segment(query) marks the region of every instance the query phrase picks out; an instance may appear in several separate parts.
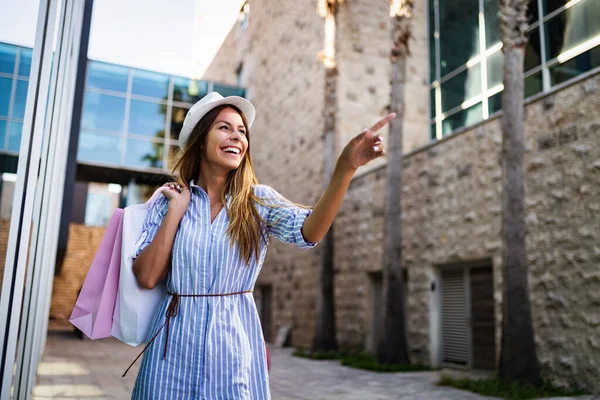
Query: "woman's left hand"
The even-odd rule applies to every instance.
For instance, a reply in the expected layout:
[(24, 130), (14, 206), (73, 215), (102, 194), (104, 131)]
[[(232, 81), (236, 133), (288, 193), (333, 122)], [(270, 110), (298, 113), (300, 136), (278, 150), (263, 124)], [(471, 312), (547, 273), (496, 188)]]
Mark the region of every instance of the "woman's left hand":
[(385, 150), (383, 144), (383, 137), (378, 134), (378, 131), (385, 126), (396, 117), (396, 113), (390, 113), (371, 127), (367, 129), (352, 139), (345, 147), (340, 156), (340, 160), (347, 164), (352, 169), (356, 169), (385, 154)]

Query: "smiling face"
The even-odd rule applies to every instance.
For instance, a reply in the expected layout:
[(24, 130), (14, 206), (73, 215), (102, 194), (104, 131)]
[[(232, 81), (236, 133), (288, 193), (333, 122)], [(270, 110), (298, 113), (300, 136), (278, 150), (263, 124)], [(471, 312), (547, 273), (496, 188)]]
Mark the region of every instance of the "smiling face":
[(246, 153), (248, 146), (247, 129), (241, 116), (237, 111), (228, 107), (221, 110), (209, 130), (205, 144), (204, 158), (209, 168), (223, 169), (227, 172), (237, 169), (240, 165)]

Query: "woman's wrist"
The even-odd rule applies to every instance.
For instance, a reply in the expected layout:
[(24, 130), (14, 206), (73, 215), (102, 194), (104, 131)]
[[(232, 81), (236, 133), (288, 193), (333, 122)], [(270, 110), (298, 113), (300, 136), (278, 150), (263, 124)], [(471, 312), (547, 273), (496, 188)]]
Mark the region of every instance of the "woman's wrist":
[(349, 160), (342, 155), (338, 159), (336, 165), (336, 172), (339, 172), (345, 175), (348, 174), (353, 176), (357, 169), (357, 167), (353, 166)]

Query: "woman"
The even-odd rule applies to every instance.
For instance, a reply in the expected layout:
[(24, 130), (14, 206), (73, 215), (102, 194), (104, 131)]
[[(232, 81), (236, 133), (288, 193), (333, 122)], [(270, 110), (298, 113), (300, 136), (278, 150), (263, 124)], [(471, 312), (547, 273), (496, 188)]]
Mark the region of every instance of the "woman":
[(179, 139), (182, 155), (174, 170), (180, 182), (165, 184), (162, 192), (164, 196), (157, 201), (145, 220), (133, 269), (141, 287), (149, 288), (166, 279), (169, 295), (160, 303), (151, 328), (151, 339), (147, 347), (132, 395), (132, 399), (270, 399), (264, 339), (251, 290), (252, 291), (266, 253), (269, 235), (302, 248), (311, 248), (323, 238), (332, 223), (356, 169), (383, 154), (382, 138), (375, 133), (396, 116), (392, 113), (353, 139), (346, 147), (341, 155), (326, 191), (312, 210), (294, 205), (286, 200), (270, 187), (258, 184), (251, 161), (249, 129), (254, 121), (255, 111), (251, 103), (240, 97), (223, 97), (213, 92), (194, 105), (187, 114)]

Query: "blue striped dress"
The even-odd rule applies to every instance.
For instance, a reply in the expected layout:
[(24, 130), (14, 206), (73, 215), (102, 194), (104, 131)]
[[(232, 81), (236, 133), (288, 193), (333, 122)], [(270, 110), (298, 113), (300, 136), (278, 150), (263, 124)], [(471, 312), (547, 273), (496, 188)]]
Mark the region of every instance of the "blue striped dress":
[[(267, 369), (265, 344), (255, 303), (251, 293), (222, 297), (180, 297), (177, 316), (171, 318), (165, 359), (163, 355), (167, 328), (162, 329), (144, 354), (131, 399), (158, 400), (204, 399), (208, 400), (229, 399), (270, 399), (269, 379)], [(253, 290), (267, 250), (267, 243), (261, 243), (259, 259), (248, 266), (241, 257), (236, 246), (232, 246), (226, 231), (230, 220), (224, 207), (211, 224), (209, 199), (206, 192), (192, 182), (190, 204), (180, 223), (173, 245), (171, 266), (167, 281), (168, 292), (182, 294), (221, 294)], [(262, 184), (254, 187), (255, 193), (273, 208), (257, 204), (258, 211), (268, 225), (268, 234), (286, 243), (293, 243), (303, 249), (316, 245), (305, 241), (301, 233), (301, 228), (310, 211), (292, 205), (271, 188)], [(162, 195), (149, 212), (144, 223), (141, 241), (137, 251), (138, 255), (153, 239), (168, 209), (168, 200)], [(172, 297), (168, 296), (159, 303), (150, 331), (151, 339), (165, 322), (165, 314)]]

